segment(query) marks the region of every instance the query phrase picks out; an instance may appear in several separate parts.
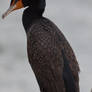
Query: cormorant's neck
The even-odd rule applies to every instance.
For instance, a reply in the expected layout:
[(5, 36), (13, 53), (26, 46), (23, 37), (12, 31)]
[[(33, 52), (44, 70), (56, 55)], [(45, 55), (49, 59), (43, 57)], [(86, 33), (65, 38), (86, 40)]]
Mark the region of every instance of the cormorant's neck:
[(42, 17), (42, 15), (44, 11), (44, 10), (33, 9), (32, 7), (28, 7), (28, 8), (24, 10), (22, 21), (23, 21), (23, 25), (27, 33), (28, 30), (31, 26), (34, 21)]

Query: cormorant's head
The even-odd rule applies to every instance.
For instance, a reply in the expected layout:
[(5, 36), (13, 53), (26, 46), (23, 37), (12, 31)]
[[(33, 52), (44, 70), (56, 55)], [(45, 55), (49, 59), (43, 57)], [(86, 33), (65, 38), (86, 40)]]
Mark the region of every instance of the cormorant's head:
[(11, 0), (10, 6), (8, 10), (4, 13), (2, 17), (3, 19), (9, 14), (13, 11), (24, 7), (31, 7), (33, 9), (44, 9), (45, 7), (45, 0)]

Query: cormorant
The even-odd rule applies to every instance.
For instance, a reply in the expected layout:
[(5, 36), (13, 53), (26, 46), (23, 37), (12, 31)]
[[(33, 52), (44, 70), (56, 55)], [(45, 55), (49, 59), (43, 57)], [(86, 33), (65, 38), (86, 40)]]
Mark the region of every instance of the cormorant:
[(79, 70), (79, 66), (73, 51), (71, 47), (61, 31), (60, 31), (54, 23), (48, 19), (44, 17), (43, 16), (46, 4), (45, 0), (12, 0), (10, 6), (10, 7), (5, 14), (3, 14), (2, 18), (3, 18), (13, 11), (24, 7), (28, 7), (24, 10), (23, 17), (23, 23), (27, 36), (27, 46), (28, 56), (29, 62), (33, 70), (40, 88), (40, 91), (43, 92), (79, 92), (79, 74), (78, 76)]

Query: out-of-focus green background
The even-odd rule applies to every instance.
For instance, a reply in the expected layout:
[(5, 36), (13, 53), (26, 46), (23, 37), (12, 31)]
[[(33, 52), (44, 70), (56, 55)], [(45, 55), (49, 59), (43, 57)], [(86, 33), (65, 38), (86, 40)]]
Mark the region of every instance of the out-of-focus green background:
[[(11, 14), (4, 20), (1, 19), (1, 15), (6, 11), (9, 6), (10, 0), (1, 0), (0, 5), (0, 92), (40, 92), (39, 89), (39, 88), (34, 75), (28, 62), (27, 56), (26, 45), (26, 36), (22, 23), (21, 18), (22, 20), (22, 15), (23, 9), (16, 11)], [(78, 59), (81, 70), (80, 75), (80, 88), (81, 92), (90, 92), (90, 90), (92, 86), (92, 1), (90, 0), (45, 0), (47, 1), (47, 5), (46, 10), (44, 16), (45, 16), (51, 19), (61, 30), (63, 32), (70, 43), (75, 52), (77, 59)]]

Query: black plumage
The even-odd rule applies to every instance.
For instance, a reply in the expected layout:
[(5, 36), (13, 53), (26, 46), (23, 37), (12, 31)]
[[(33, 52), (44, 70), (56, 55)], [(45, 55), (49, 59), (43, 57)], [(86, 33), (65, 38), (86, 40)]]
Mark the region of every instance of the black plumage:
[[(41, 92), (79, 92), (79, 79), (78, 75), (79, 67), (75, 56), (72, 50), (72, 49), (67, 41), (59, 29), (49, 20), (45, 18), (41, 18), (37, 20), (31, 25), (31, 26), (28, 30), (27, 34), (27, 38), (28, 54), (29, 61), (35, 74), (41, 90)], [(69, 90), (73, 89), (75, 91), (67, 91), (67, 89)]]
[(41, 92), (79, 92), (79, 76), (78, 74), (79, 70), (79, 66), (73, 51), (71, 47), (61, 31), (58, 28), (55, 24), (48, 19), (42, 16), (46, 5), (45, 0), (22, 0), (22, 2), (25, 8), (26, 6), (29, 7), (25, 9), (23, 15), (23, 23), (27, 36), (27, 49), (29, 62), (33, 70), (40, 88)]

